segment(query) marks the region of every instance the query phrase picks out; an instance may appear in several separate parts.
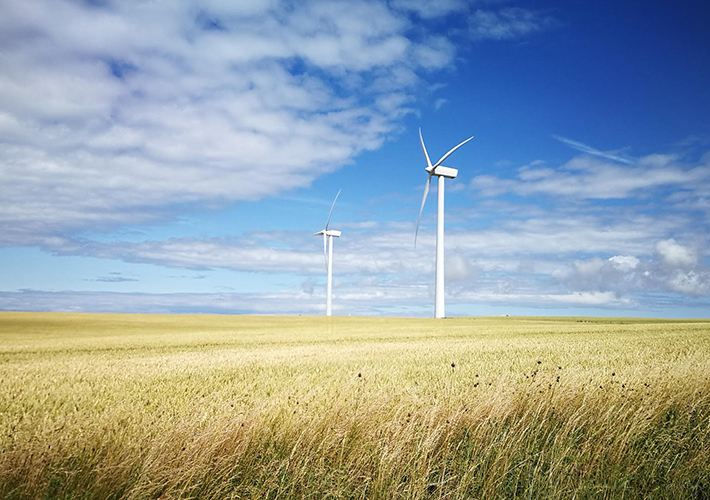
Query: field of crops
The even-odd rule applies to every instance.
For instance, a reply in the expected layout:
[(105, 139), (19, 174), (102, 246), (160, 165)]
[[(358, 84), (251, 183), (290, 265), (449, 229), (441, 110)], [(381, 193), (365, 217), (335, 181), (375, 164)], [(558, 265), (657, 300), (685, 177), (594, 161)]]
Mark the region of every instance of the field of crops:
[(710, 498), (710, 321), (677, 321), (573, 318), (460, 318), (443, 320), (390, 318), (122, 315), (0, 313), (0, 498), (378, 498)]

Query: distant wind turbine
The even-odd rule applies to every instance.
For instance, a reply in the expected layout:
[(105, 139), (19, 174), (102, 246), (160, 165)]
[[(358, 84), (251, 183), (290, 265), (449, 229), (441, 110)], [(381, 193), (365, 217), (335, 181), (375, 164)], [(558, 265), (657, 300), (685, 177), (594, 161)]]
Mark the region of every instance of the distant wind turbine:
[(329, 224), (335, 204), (341, 191), (339, 190), (332, 204), (326, 224), (324, 229), (314, 234), (317, 235), (323, 235), (324, 255), (327, 273), (327, 287), (326, 310), (326, 316), (332, 316), (332, 268), (333, 246), (333, 237), (341, 237), (341, 231), (333, 230), (329, 230)]
[(438, 176), (438, 194), (436, 252), (435, 309), (435, 318), (445, 318), (444, 279), (444, 178), (454, 178), (458, 175), (458, 170), (441, 165), (443, 161), (447, 158), (455, 151), (473, 138), (473, 136), (462, 142), (450, 150), (432, 165), (425, 146), (420, 127), (419, 134), (423, 152), (426, 159), (427, 165), (425, 169), (429, 175), (426, 183), (415, 232), (415, 247), (422, 212), (429, 191), (432, 176)]

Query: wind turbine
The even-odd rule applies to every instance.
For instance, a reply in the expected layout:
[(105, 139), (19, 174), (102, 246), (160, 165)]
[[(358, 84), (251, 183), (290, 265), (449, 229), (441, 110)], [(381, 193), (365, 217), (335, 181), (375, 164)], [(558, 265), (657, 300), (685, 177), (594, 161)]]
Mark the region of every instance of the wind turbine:
[(341, 231), (331, 230), (328, 228), (329, 224), (335, 204), (341, 191), (339, 190), (332, 204), (326, 224), (324, 229), (314, 234), (315, 235), (323, 235), (324, 254), (327, 273), (327, 287), (326, 310), (326, 316), (332, 316), (332, 268), (333, 246), (333, 237), (341, 237)]
[(420, 127), (419, 134), (422, 148), (427, 164), (426, 170), (428, 175), (415, 232), (415, 247), (422, 212), (429, 191), (432, 176), (438, 176), (437, 196), (438, 200), (437, 217), (436, 260), (435, 303), (435, 318), (445, 318), (444, 280), (444, 179), (449, 178), (454, 179), (457, 175), (459, 170), (451, 168), (442, 165), (442, 162), (447, 158), (455, 151), (473, 138), (473, 136), (462, 142), (450, 150), (432, 165), (425, 146)]

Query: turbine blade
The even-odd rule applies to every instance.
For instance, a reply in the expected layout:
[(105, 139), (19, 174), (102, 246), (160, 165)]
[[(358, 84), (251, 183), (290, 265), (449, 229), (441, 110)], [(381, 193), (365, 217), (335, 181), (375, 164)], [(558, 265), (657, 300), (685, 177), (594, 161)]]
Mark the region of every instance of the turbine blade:
[(427, 167), (432, 167), (432, 165), (425, 146), (424, 143), (420, 127), (419, 130), (420, 139), (422, 147), (427, 163)]
[(336, 202), (341, 191), (342, 190), (339, 190), (335, 198), (331, 207), (327, 221), (325, 226), (325, 230), (328, 230), (329, 222), (331, 218), (332, 213)]
[(324, 231), (323, 235), (324, 251), (325, 266), (326, 268), (326, 274), (328, 270), (328, 266), (327, 247), (327, 237)]
[(424, 205), (430, 188), (430, 182), (433, 174), (429, 174), (425, 187), (424, 193), (420, 209), (419, 215), (416, 226), (415, 235), (414, 246), (416, 247), (417, 236), (418, 234), (418, 230)]
[(450, 150), (443, 156), (439, 159), (435, 165), (433, 166), (434, 168), (438, 166), (455, 151), (463, 145), (468, 142), (474, 138), (472, 135), (471, 137), (462, 142)]

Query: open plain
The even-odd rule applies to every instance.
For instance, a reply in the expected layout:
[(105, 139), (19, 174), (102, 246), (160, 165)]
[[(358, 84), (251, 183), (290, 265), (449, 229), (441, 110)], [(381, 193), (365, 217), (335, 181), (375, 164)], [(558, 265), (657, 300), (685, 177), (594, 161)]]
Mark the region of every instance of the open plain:
[(0, 313), (0, 498), (388, 498), (710, 498), (710, 321), (591, 318), (480, 318), (428, 319), (324, 317), (113, 315), (27, 313)]

